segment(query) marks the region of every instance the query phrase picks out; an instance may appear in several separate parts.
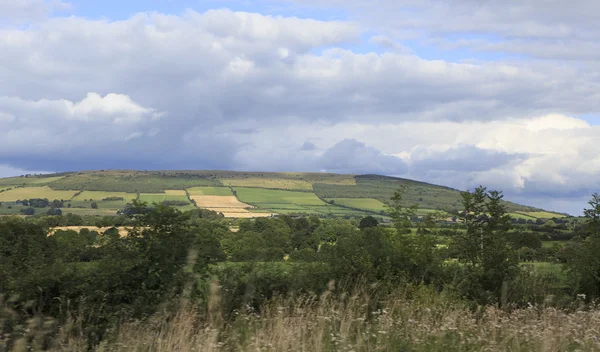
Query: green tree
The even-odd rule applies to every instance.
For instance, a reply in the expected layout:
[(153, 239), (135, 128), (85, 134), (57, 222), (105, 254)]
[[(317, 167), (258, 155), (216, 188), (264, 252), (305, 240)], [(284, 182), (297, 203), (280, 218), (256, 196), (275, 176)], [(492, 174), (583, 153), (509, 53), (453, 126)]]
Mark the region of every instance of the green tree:
[(378, 220), (372, 216), (365, 216), (367, 217), (363, 217), (360, 222), (359, 227), (362, 230), (367, 229), (365, 228), (377, 227), (379, 224)]

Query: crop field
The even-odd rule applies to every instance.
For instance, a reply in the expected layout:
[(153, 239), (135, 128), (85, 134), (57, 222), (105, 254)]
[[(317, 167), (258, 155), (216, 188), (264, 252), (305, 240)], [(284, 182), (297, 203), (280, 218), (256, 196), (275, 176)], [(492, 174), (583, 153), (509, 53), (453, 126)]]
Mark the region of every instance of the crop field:
[(307, 192), (300, 192), (277, 190), (271, 190), (255, 188), (237, 187), (233, 189), (235, 190), (240, 201), (257, 206), (262, 203), (275, 204), (291, 204), (303, 206), (317, 205), (327, 205), (321, 200), (315, 194)]
[(16, 188), (0, 193), (0, 202), (13, 201), (25, 199), (38, 198), (46, 198), (51, 201), (56, 199), (61, 200), (68, 200), (72, 198), (76, 191), (60, 191), (54, 190), (47, 186), (41, 187), (32, 187)]
[(196, 204), (197, 208), (203, 208), (218, 212), (223, 213), (225, 217), (240, 218), (266, 217), (271, 215), (271, 213), (267, 213), (252, 211), (250, 210), (255, 210), (251, 205), (241, 202), (234, 196), (224, 196), (202, 195), (191, 196), (191, 198)]
[(227, 187), (194, 187), (187, 190), (191, 197), (192, 196), (200, 196), (204, 195), (209, 196), (232, 196), (231, 188)]
[[(79, 232), (83, 229), (86, 229), (90, 231), (95, 231), (101, 234), (113, 227), (107, 227), (85, 226), (62, 226), (60, 227), (55, 227), (50, 229), (48, 234), (49, 236), (53, 235), (57, 231), (74, 231)], [(123, 237), (127, 236), (129, 230), (125, 227), (118, 227), (119, 235)]]
[(294, 213), (334, 215), (366, 215), (366, 213), (325, 203), (314, 194), (307, 192), (298, 192), (290, 191), (240, 187), (234, 188), (238, 197), (241, 201), (255, 206), (260, 209), (267, 209), (274, 212), (282, 214), (294, 214)]
[(543, 211), (533, 211), (531, 212), (516, 212), (519, 214), (535, 218), (545, 219), (558, 218), (562, 218), (566, 216), (562, 214), (561, 214)]
[(510, 216), (515, 219), (519, 219), (530, 220), (534, 221), (538, 219), (532, 216), (527, 215), (520, 213), (509, 213)]
[(155, 203), (160, 203), (164, 201), (175, 201), (190, 202), (186, 195), (184, 191), (175, 192), (172, 190), (166, 190), (165, 193), (141, 193), (139, 196), (139, 200), (150, 204)]
[[(69, 213), (77, 215), (108, 216), (112, 216), (116, 215), (117, 208), (113, 209), (107, 208), (103, 209), (101, 208), (97, 209), (87, 208), (75, 208), (63, 208), (62, 210), (65, 215)], [(42, 211), (46, 211), (48, 209), (39, 209)]]
[(341, 205), (353, 208), (361, 209), (365, 209), (371, 211), (378, 212), (383, 211), (387, 211), (387, 208), (385, 204), (378, 200), (373, 198), (335, 198), (326, 200), (333, 200), (335, 205)]

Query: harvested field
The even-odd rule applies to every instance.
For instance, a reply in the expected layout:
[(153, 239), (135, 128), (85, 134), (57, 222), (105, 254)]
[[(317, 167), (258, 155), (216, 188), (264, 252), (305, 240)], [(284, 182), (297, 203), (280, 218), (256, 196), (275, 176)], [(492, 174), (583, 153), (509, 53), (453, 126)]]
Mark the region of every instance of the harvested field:
[(261, 213), (248, 211), (255, 208), (252, 206), (241, 202), (234, 196), (212, 196), (204, 195), (202, 196), (191, 196), (191, 199), (195, 201), (197, 207), (207, 209), (221, 213), (223, 213), (225, 217), (238, 218), (268, 217), (272, 215), (272, 213)]
[(535, 218), (544, 219), (558, 218), (562, 218), (566, 216), (562, 214), (561, 214), (543, 211), (531, 212), (519, 212), (521, 211), (515, 213)]
[(10, 190), (0, 193), (0, 202), (13, 201), (25, 199), (38, 198), (46, 198), (51, 201), (56, 199), (63, 200), (68, 200), (72, 198), (76, 191), (60, 191), (54, 190), (47, 186), (42, 187), (36, 187), (14, 188)]
[(195, 201), (197, 207), (202, 208), (240, 208), (238, 209), (252, 208), (252, 206), (245, 203), (240, 202), (235, 196), (210, 196), (207, 195), (203, 196), (191, 196), (191, 199)]

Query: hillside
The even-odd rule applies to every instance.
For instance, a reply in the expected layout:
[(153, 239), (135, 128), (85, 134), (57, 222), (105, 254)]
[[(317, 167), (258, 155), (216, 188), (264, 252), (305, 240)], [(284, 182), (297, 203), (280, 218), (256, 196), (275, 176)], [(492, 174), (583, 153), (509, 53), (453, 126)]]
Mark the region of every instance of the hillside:
[[(217, 211), (231, 217), (248, 217), (269, 216), (273, 214), (308, 214), (338, 216), (363, 216), (369, 214), (385, 215), (387, 202), (395, 190), (402, 186), (408, 187), (405, 196), (407, 204), (418, 204), (420, 216), (437, 209), (454, 215), (461, 207), (460, 191), (450, 188), (411, 180), (375, 175), (347, 175), (324, 173), (286, 173), (218, 171), (157, 171), (104, 170), (17, 177), (0, 179), (0, 214), (18, 214), (29, 205), (19, 201), (26, 199), (39, 198), (59, 201), (54, 204), (75, 214), (106, 215), (114, 214), (135, 198), (149, 203), (162, 202), (187, 210), (199, 207)], [(565, 216), (532, 207), (506, 202), (507, 207), (514, 217), (530, 220)], [(47, 211), (39, 208), (38, 212)]]

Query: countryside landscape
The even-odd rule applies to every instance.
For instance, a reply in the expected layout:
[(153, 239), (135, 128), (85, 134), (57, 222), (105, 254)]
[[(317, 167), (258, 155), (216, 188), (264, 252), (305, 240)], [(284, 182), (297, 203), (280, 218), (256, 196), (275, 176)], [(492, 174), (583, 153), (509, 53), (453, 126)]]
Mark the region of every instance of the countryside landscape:
[(600, 352), (600, 0), (445, 1), (433, 0), (102, 0), (0, 0), (0, 352)]

